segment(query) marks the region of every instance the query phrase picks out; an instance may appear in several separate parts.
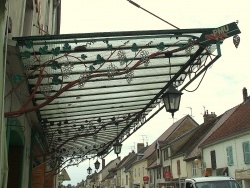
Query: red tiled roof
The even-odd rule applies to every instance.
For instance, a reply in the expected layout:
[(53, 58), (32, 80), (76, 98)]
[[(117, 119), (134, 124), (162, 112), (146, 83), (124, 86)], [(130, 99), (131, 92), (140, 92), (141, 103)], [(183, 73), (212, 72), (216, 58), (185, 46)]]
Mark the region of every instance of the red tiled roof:
[(212, 134), (200, 145), (203, 146), (212, 143), (216, 141), (231, 137), (245, 132), (248, 131), (250, 131), (250, 99), (249, 99), (245, 102), (241, 103), (238, 107), (224, 123)]

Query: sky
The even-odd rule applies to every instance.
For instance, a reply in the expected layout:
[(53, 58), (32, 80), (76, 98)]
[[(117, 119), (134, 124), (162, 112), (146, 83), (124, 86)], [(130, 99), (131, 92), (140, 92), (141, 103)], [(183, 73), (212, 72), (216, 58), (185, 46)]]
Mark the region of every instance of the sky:
[[(222, 56), (209, 68), (198, 89), (193, 92), (183, 92), (180, 105), (180, 110), (174, 114), (175, 120), (163, 109), (158, 114), (123, 143), (121, 158), (125, 156), (135, 148), (137, 143), (142, 142), (150, 144), (156, 140), (173, 122), (188, 114), (192, 116), (199, 124), (203, 123), (203, 114), (206, 109), (209, 113), (214, 112), (218, 116), (233, 107), (239, 104), (243, 101), (242, 90), (245, 86), (250, 94), (250, 72), (249, 65), (250, 61), (247, 57), (249, 50), (247, 46), (250, 42), (250, 26), (249, 21), (250, 13), (249, 9), (250, 5), (250, 1), (246, 0), (230, 1), (222, 0), (218, 1), (214, 0), (207, 1), (201, 0), (181, 0), (177, 1), (157, 0), (133, 0), (143, 8), (181, 29), (202, 28), (210, 28), (219, 27), (238, 20), (238, 26), (241, 31), (239, 48), (235, 48), (232, 37), (224, 41), (221, 47)], [(62, 0), (61, 21), (61, 34), (124, 31), (149, 30), (174, 29), (171, 25), (132, 5), (126, 0)], [(82, 180), (86, 179), (89, 160), (76, 167), (70, 167), (66, 169), (72, 181), (64, 181), (64, 185), (70, 184), (75, 185)], [(185, 89), (194, 90), (197, 86), (201, 79), (201, 75), (191, 84)], [(112, 151), (105, 159), (107, 163), (117, 157)], [(89, 162), (94, 170), (94, 160)]]

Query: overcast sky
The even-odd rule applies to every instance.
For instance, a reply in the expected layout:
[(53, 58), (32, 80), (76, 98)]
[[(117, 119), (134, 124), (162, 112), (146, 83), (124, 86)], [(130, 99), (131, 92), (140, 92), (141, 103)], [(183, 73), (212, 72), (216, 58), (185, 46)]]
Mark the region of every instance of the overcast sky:
[[(245, 86), (250, 94), (250, 61), (247, 57), (250, 52), (246, 45), (250, 44), (250, 26), (249, 21), (250, 13), (249, 9), (250, 5), (250, 0), (226, 1), (227, 0), (214, 1), (194, 0), (189, 1), (185, 0), (174, 1), (160, 0), (133, 0), (142, 7), (181, 29), (218, 27), (239, 20), (238, 26), (242, 33), (239, 35), (241, 40), (237, 50), (234, 46), (232, 38), (226, 39), (221, 47), (222, 57), (214, 63), (212, 67), (207, 72), (198, 89), (194, 93), (183, 92), (179, 111), (175, 113), (175, 121), (192, 112), (193, 118), (199, 123), (203, 123), (203, 117), (204, 109), (219, 115), (242, 102), (242, 90)], [(131, 4), (126, 0), (62, 0), (61, 33), (85, 33), (98, 32), (121, 31), (146, 30), (173, 29), (173, 27)], [(152, 144), (173, 122), (170, 114), (163, 109), (162, 111), (123, 143), (121, 157), (126, 156), (133, 148), (136, 144), (135, 141)], [(88, 161), (76, 167), (66, 169), (72, 181), (64, 181), (64, 185), (70, 184), (75, 185), (87, 176)], [(194, 90), (201, 79), (200, 76), (197, 81), (188, 86), (187, 90)], [(117, 156), (112, 152), (106, 158), (106, 164)], [(91, 161), (92, 169), (94, 169), (93, 161)]]

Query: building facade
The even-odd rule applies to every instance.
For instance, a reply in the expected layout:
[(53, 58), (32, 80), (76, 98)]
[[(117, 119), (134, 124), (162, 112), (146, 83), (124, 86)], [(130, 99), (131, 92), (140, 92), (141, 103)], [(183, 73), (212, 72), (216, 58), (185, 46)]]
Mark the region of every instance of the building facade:
[(222, 175), (234, 177), (242, 186), (244, 188), (250, 187), (250, 135), (250, 118), (249, 114), (250, 110), (250, 101), (247, 92), (246, 88), (243, 88), (243, 102), (237, 106), (233, 112), (223, 124), (201, 144), (202, 151), (202, 155), (207, 168), (211, 168), (211, 175)]
[[(12, 37), (52, 34), (59, 34), (60, 28), (60, 1), (54, 0), (45, 1), (35, 0), (22, 0), (18, 1), (8, 0), (1, 0), (0, 3), (0, 74), (0, 103), (1, 107), (0, 126), (0, 174), (0, 186), (4, 188), (7, 187), (49, 187), (56, 186), (56, 174), (51, 172), (51, 166), (44, 161), (48, 160), (41, 155), (46, 150), (46, 146), (41, 142), (42, 138), (38, 130), (38, 123), (36, 114), (32, 113), (16, 117), (5, 118), (3, 113), (20, 108), (24, 101), (27, 100), (28, 89), (22, 81), (25, 76), (21, 74), (21, 67), (20, 63), (21, 59), (15, 49), (15, 42)], [(13, 88), (19, 88), (15, 93)]]

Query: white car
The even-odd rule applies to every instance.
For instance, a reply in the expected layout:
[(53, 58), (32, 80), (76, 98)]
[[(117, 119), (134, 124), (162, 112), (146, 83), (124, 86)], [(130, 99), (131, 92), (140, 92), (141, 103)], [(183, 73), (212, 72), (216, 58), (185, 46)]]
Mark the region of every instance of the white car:
[(185, 182), (185, 188), (240, 188), (239, 184), (237, 182), (234, 178), (221, 176), (211, 176), (207, 177), (201, 177), (186, 179)]

